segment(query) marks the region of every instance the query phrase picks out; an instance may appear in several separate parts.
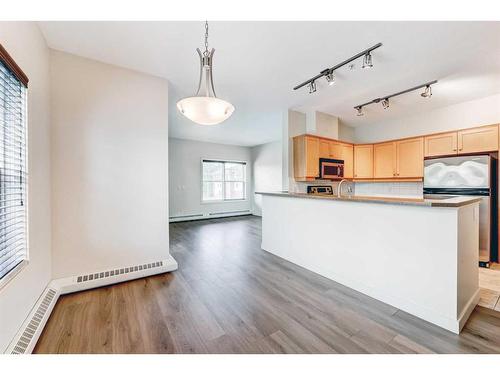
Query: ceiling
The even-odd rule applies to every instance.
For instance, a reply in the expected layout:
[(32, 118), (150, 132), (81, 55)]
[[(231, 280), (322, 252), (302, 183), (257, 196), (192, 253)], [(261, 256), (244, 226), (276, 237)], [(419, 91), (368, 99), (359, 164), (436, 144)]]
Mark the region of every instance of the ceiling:
[[(318, 110), (338, 116), (345, 124), (356, 127), (391, 120), (450, 105), (495, 94), (500, 92), (500, 22), (209, 22), (209, 45), (216, 49), (214, 60), (214, 79), (217, 95), (233, 103), (236, 109), (232, 117), (221, 125), (199, 126), (180, 116), (175, 107), (176, 100), (195, 93), (199, 72), (198, 59), (195, 49), (203, 46), (204, 22), (130, 22), (112, 21), (106, 22), (40, 22), (40, 27), (50, 48), (166, 78), (170, 81), (170, 136), (174, 137), (250, 146), (279, 139), (281, 135), (282, 114), (289, 108), (305, 111)], [(369, 47), (381, 41), (384, 45), (373, 52), (374, 69), (361, 69), (361, 59), (355, 62), (354, 70), (345, 67), (338, 71), (335, 85), (327, 86), (323, 80), (318, 83), (318, 91), (310, 95), (305, 87), (296, 91), (291, 90), (295, 85)], [(433, 98), (424, 99), (416, 92), (391, 99), (390, 109), (384, 111), (380, 105), (367, 106), (364, 117), (356, 117), (353, 106), (435, 79), (440, 80), (433, 88)]]

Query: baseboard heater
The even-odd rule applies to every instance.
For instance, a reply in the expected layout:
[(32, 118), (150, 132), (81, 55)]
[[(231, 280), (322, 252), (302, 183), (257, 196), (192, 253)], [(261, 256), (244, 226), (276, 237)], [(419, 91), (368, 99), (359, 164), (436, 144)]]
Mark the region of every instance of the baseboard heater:
[(53, 280), (49, 284), (28, 315), (18, 332), (5, 352), (5, 354), (30, 354), (33, 350), (54, 307), (58, 299), (61, 295), (95, 288), (172, 271), (176, 270), (178, 266), (174, 258), (170, 256), (165, 259), (157, 261), (120, 267)]
[(174, 222), (189, 221), (200, 220), (211, 219), (219, 217), (226, 217), (237, 216), (250, 215), (252, 211), (248, 210), (238, 210), (236, 211), (231, 211), (213, 212), (205, 214), (195, 214), (185, 215), (173, 216), (169, 217), (169, 222)]
[(214, 216), (229, 215), (237, 215), (248, 214), (252, 213), (248, 210), (242, 210), (240, 211), (231, 211), (219, 212), (209, 213), (210, 216)]

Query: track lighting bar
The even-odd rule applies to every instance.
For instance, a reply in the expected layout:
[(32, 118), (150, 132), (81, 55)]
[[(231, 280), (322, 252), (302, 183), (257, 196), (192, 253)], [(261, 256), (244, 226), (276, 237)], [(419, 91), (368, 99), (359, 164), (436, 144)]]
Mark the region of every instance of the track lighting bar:
[[(293, 90), (296, 90), (309, 84), (314, 82), (318, 79), (324, 76), (330, 75), (331, 76), (334, 71), (363, 56), (369, 56), (369, 58), (365, 59), (364, 66), (362, 67), (371, 67), (371, 57), (370, 52), (382, 46), (382, 43), (377, 43), (377, 44), (361, 52), (338, 64), (330, 68), (325, 69), (317, 75), (302, 83), (294, 87)], [(370, 63), (366, 65), (366, 62)], [(327, 81), (330, 82), (330, 80)]]
[(432, 91), (431, 86), (439, 81), (435, 80), (404, 90), (390, 95), (389, 95), (374, 99), (371, 101), (358, 105), (353, 108), (357, 110), (357, 116), (363, 116), (362, 108), (368, 105), (376, 103), (382, 102), (384, 109), (389, 108), (389, 99), (393, 97), (397, 96), (413, 91), (417, 90), (421, 88), (425, 88), (425, 92), (420, 95), (423, 97), (428, 97), (432, 96)]

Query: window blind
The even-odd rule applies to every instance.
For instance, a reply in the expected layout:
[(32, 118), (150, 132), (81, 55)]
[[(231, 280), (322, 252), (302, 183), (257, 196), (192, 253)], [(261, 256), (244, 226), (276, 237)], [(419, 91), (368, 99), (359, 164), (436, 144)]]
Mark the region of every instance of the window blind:
[(0, 281), (12, 271), (27, 258), (27, 215), (26, 204), (27, 182), (26, 159), (26, 109), (27, 91), (26, 84), (19, 79), (19, 74), (12, 69), (12, 64), (0, 58)]

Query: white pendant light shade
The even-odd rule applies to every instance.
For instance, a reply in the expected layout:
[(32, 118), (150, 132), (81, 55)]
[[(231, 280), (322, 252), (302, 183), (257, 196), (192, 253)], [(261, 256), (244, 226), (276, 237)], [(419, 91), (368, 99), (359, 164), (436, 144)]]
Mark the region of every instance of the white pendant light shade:
[(206, 23), (205, 44), (205, 50), (203, 53), (197, 48), (200, 61), (200, 73), (198, 89), (195, 96), (185, 98), (178, 101), (177, 106), (178, 110), (186, 117), (197, 124), (204, 125), (215, 125), (224, 121), (230, 117), (234, 111), (234, 106), (230, 103), (224, 100), (217, 98), (215, 92), (213, 82), (212, 68), (214, 49), (208, 50), (208, 23)]
[(224, 100), (214, 97), (195, 96), (191, 97), (185, 98), (177, 102), (177, 108), (187, 118), (196, 123), (203, 125), (213, 125), (221, 123), (231, 116), (234, 111), (234, 106), (230, 103)]

